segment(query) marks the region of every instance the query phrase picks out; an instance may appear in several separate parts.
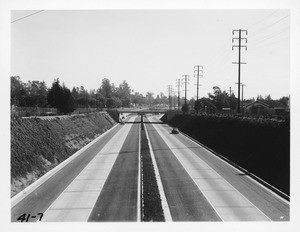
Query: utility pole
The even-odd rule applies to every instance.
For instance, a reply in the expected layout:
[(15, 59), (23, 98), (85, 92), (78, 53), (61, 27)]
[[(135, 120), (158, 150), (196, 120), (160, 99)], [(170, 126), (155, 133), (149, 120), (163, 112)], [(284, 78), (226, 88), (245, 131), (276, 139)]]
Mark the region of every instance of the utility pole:
[(168, 88), (169, 102), (169, 107), (171, 111), (172, 108), (172, 100), (171, 99), (172, 87), (173, 86), (169, 85), (166, 87)]
[(176, 85), (178, 88), (178, 110), (180, 110), (180, 91), (181, 83), (180, 79), (176, 79)]
[(232, 45), (232, 49), (233, 51), (235, 47), (238, 47), (239, 51), (238, 56), (238, 62), (231, 62), (234, 64), (238, 64), (238, 101), (237, 112), (240, 113), (240, 82), (241, 66), (239, 65), (243, 64), (247, 64), (242, 62), (241, 61), (241, 48), (244, 47), (246, 51), (247, 50), (247, 46), (245, 45), (241, 45), (242, 40), (245, 40), (246, 44), (247, 42), (247, 38), (242, 38), (241, 36), (242, 32), (245, 32), (247, 36), (248, 34), (247, 30), (243, 30), (239, 29), (240, 30), (233, 30), (232, 33), (234, 36), (236, 31), (237, 33), (238, 31), (238, 38), (232, 38), (232, 43), (234, 43), (234, 40), (238, 39), (238, 45)]
[(229, 97), (230, 103), (229, 101), (230, 107), (230, 115), (231, 113), (231, 94), (233, 91), (231, 88), (231, 86), (229, 90), (230, 95), (230, 99)]
[(189, 75), (181, 75), (184, 77), (183, 80), (185, 87), (185, 106), (187, 103), (187, 85), (189, 82)]
[(172, 93), (173, 105), (175, 111), (176, 108), (176, 91), (174, 90), (173, 89)]
[[(244, 99), (243, 98), (244, 86), (247, 86), (245, 84), (241, 83), (239, 83), (242, 88), (242, 95), (241, 93), (242, 97), (241, 103), (241, 107), (243, 110), (243, 103)], [(238, 84), (237, 82), (236, 84)], [(243, 113), (243, 112), (242, 111), (242, 113)]]
[(244, 90), (244, 86), (247, 86), (245, 84), (241, 83), (242, 89), (242, 113), (244, 113), (244, 100), (243, 96)]
[[(195, 65), (194, 68), (195, 70), (193, 71), (197, 73), (193, 76), (196, 77), (197, 77), (197, 85), (196, 83), (197, 89), (196, 104), (195, 103), (196, 112), (198, 115), (199, 107), (199, 101), (198, 103), (199, 95), (199, 86), (202, 86), (199, 83), (199, 77), (201, 77), (199, 76), (203, 77), (203, 66), (197, 65)], [(200, 70), (202, 74), (200, 75), (200, 74)]]

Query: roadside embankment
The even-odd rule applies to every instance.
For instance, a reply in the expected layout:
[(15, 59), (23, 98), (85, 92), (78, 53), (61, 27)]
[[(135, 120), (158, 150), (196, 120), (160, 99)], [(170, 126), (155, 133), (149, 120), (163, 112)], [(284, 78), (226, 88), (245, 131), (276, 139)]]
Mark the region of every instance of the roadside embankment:
[(203, 115), (199, 116), (183, 115), (177, 115), (167, 122), (172, 126), (177, 127), (183, 132), (233, 162), (257, 176), (281, 191), (289, 195), (290, 181), (290, 125), (289, 121), (278, 121), (263, 119), (237, 118), (238, 117)]
[(28, 186), (44, 174), (56, 166), (110, 128), (115, 124), (114, 120), (105, 112), (99, 112), (82, 115), (77, 115), (57, 117), (23, 118), (11, 117), (11, 196), (13, 196)]

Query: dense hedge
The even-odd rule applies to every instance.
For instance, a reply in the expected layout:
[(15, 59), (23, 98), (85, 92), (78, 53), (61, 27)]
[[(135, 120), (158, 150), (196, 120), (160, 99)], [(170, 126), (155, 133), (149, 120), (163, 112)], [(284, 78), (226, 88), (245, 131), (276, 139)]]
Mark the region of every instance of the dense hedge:
[(144, 126), (142, 122), (141, 139), (141, 156), (142, 170), (142, 174), (143, 184), (142, 182), (143, 190), (143, 202), (142, 213), (143, 211), (142, 221), (165, 221), (159, 192), (156, 178), (152, 161), (149, 149), (148, 141), (144, 130)]
[(169, 121), (170, 125), (179, 127), (179, 129), (218, 153), (246, 169), (287, 194), (289, 194), (290, 180), (290, 125), (289, 121), (278, 121), (262, 119), (238, 118), (238, 117), (203, 115), (199, 116), (181, 115), (176, 115), (173, 119)]

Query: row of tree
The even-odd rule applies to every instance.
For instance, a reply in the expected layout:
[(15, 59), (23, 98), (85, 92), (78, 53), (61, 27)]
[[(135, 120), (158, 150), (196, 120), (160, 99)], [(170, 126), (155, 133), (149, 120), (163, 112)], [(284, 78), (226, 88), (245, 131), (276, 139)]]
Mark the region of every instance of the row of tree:
[[(106, 78), (102, 79), (101, 86), (97, 89), (88, 90), (83, 87), (73, 87), (71, 91), (63, 83), (61, 86), (59, 79), (55, 79), (52, 84), (51, 88), (47, 88), (45, 82), (35, 81), (22, 82), (19, 76), (11, 76), (11, 105), (31, 107), (52, 107), (56, 108), (63, 113), (69, 113), (73, 111), (77, 108), (112, 108), (136, 106), (140, 105), (157, 106), (169, 106), (170, 108), (177, 107), (178, 103), (177, 97), (166, 96), (162, 93), (156, 96), (151, 92), (147, 92), (145, 96), (137, 92), (133, 92), (128, 83), (124, 81), (116, 87), (110, 80)], [(203, 97), (197, 101), (193, 98), (187, 101), (187, 105), (183, 105), (184, 99), (180, 99), (180, 105), (183, 111), (187, 111), (191, 109), (209, 113), (221, 112), (223, 108), (229, 108), (235, 111), (237, 104), (237, 99), (234, 94), (230, 94), (214, 85), (213, 92), (208, 94), (208, 97)], [(256, 99), (271, 106), (287, 106), (288, 102), (288, 97), (283, 97), (277, 100), (273, 100), (270, 95), (263, 98), (260, 94)], [(253, 98), (244, 101), (243, 104), (245, 105), (256, 100)]]
[[(213, 93), (208, 93), (208, 97), (199, 98), (198, 102), (193, 98), (187, 101), (187, 106), (183, 105), (182, 110), (187, 111), (190, 109), (198, 110), (198, 111), (210, 113), (216, 113), (221, 112), (224, 108), (231, 109), (232, 111), (236, 110), (237, 106), (238, 99), (236, 97), (232, 92), (231, 96), (228, 92), (222, 90), (217, 86), (213, 86)], [(276, 100), (272, 99), (270, 95), (263, 97), (262, 95), (258, 95), (256, 99), (254, 98), (248, 99), (241, 101), (241, 106), (244, 106), (257, 100), (266, 104), (272, 107), (277, 107), (279, 106), (284, 107), (288, 107), (289, 97), (282, 97)], [(183, 100), (180, 101), (183, 102)]]
[(29, 81), (25, 83), (21, 81), (20, 77), (16, 76), (11, 76), (11, 105), (23, 107), (52, 107), (56, 108), (63, 113), (69, 113), (78, 108), (108, 108), (129, 107), (133, 105), (168, 105), (168, 98), (162, 93), (155, 98), (153, 92), (147, 92), (145, 96), (137, 92), (133, 92), (128, 83), (124, 81), (117, 87), (106, 78), (102, 79), (101, 86), (97, 89), (88, 90), (83, 87), (73, 87), (72, 90), (68, 89), (65, 84), (61, 84), (58, 78), (53, 81), (51, 88), (48, 89), (44, 81)]

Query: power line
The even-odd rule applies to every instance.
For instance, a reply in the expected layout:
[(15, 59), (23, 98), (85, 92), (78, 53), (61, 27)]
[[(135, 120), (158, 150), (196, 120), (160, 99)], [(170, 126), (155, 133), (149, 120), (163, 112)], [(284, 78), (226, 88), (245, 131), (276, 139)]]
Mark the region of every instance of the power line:
[[(270, 47), (268, 46), (273, 45), (275, 44), (283, 41), (286, 40), (290, 39), (290, 36), (286, 36), (282, 38), (277, 38), (280, 40), (271, 41), (273, 42), (268, 42), (267, 44), (263, 44), (263, 42), (258, 44), (254, 45), (255, 46), (251, 48), (251, 51), (254, 51), (261, 48), (262, 46), (265, 47)], [(277, 50), (277, 47), (276, 48)]]
[[(225, 53), (227, 56), (227, 53), (230, 54), (230, 52), (228, 52), (228, 48), (223, 46), (217, 51), (217, 52), (207, 59), (210, 61), (206, 63), (205, 66), (206, 68), (212, 65), (213, 64), (215, 64), (216, 59), (220, 59), (220, 57), (224, 56)], [(231, 39), (231, 34), (230, 37)], [(228, 38), (229, 40), (229, 37)]]
[(17, 19), (10, 22), (13, 23), (21, 20), (32, 16), (41, 12), (45, 11), (46, 10), (42, 10), (38, 11), (34, 13), (28, 15)]
[(251, 41), (251, 45), (255, 45), (260, 44), (260, 43), (265, 41), (266, 40), (271, 39), (279, 35), (287, 30), (291, 29), (290, 28), (289, 26), (287, 27), (286, 27), (277, 32), (271, 34), (266, 36), (259, 39), (253, 40)]
[(248, 31), (249, 29), (250, 28), (264, 21), (277, 12), (279, 10), (274, 10), (273, 12), (262, 19), (253, 24), (248, 27)]
[[(221, 54), (214, 60), (207, 65), (205, 65), (206, 69), (211, 69), (215, 70), (215, 68), (219, 66), (220, 63), (224, 63), (223, 62), (228, 60), (229, 55), (231, 55), (231, 52), (227, 50), (228, 51), (225, 51)], [(228, 49), (227, 46), (226, 49)]]
[(252, 36), (250, 36), (248, 38), (252, 37), (251, 38), (256, 36), (258, 34), (262, 32), (267, 31), (265, 30), (271, 27), (285, 19), (291, 16), (289, 15), (286, 16), (282, 18), (281, 18), (273, 23), (272, 23), (268, 25), (253, 32), (252, 31)]

